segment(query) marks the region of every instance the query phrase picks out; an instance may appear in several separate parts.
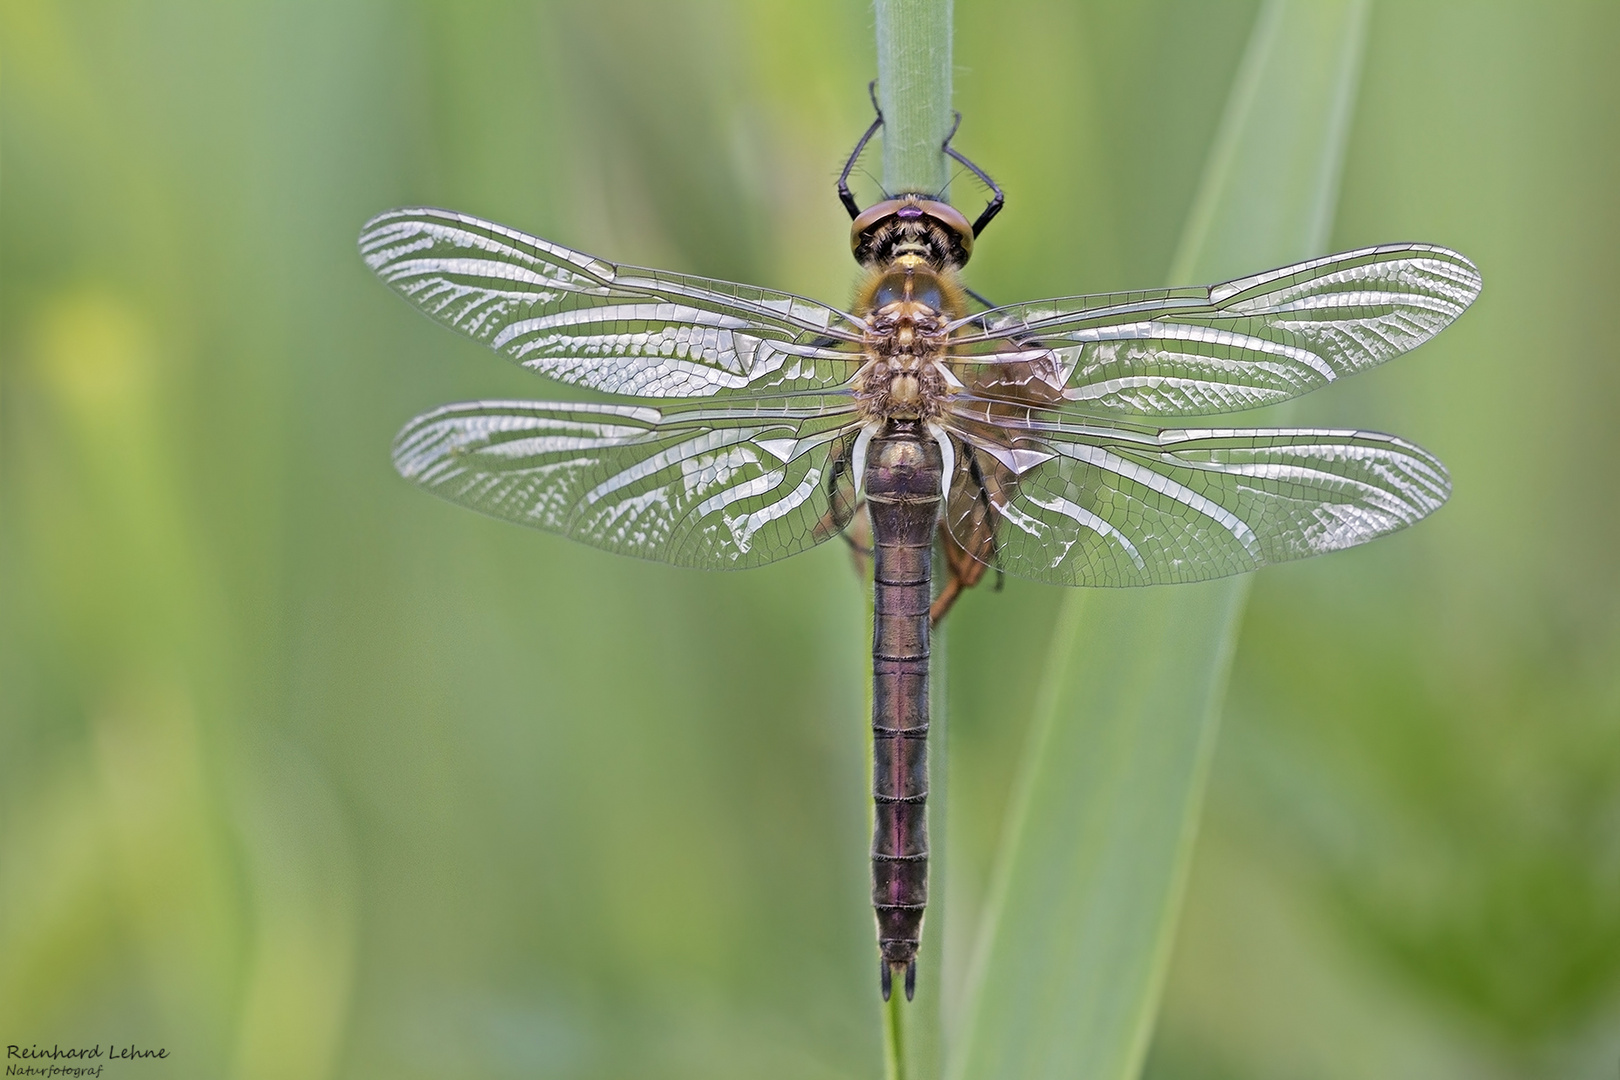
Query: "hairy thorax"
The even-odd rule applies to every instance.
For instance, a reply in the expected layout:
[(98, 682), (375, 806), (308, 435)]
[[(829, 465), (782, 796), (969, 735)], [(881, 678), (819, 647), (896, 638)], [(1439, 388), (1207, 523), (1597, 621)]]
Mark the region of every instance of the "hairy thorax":
[(866, 329), (863, 350), (867, 361), (852, 385), (862, 412), (869, 420), (910, 419), (932, 420), (941, 414), (961, 385), (945, 364), (948, 340), (947, 328), (960, 308), (960, 290), (948, 276), (938, 273), (921, 260), (902, 257), (884, 271), (875, 272), (857, 296), (857, 309), (865, 315)]

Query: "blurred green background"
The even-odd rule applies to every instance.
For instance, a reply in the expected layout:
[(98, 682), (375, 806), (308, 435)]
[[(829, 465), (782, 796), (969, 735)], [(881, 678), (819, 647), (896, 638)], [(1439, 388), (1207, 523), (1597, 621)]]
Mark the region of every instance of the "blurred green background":
[[(416, 315), (366, 272), (353, 247), (360, 222), (388, 206), (426, 202), (476, 213), (615, 259), (753, 282), (843, 302), (853, 276), (832, 179), (868, 115), (872, 13), (864, 3), (618, 0), (588, 4), (64, 4), (3, 0), (0, 30), (0, 1043), (132, 1042), (170, 1047), (173, 1077), (876, 1077), (881, 1061), (867, 886), (861, 592), (840, 544), (745, 575), (705, 575), (622, 559), (468, 514), (399, 482), (386, 450), (402, 421), (440, 402), (558, 392)], [(1243, 632), (1193, 880), (1148, 1075), (1152, 1078), (1609, 1078), (1620, 1066), (1620, 345), (1605, 325), (1620, 286), (1620, 6), (1401, 2), (1375, 4), (1332, 247), (1413, 239), (1457, 247), (1483, 268), (1485, 295), (1458, 325), (1410, 358), (1301, 402), (1298, 422), (1392, 429), (1441, 454), (1457, 493), (1432, 522), (1368, 548), (1261, 573)], [(997, 300), (1161, 284), (1255, 14), (1255, 4), (957, 2), (956, 97), (966, 118), (958, 142), (1008, 189), (1009, 208), (980, 246), (968, 281)], [(969, 913), (992, 856), (1058, 599), (1057, 590), (1012, 581), (961, 603), (950, 636), (952, 901)]]

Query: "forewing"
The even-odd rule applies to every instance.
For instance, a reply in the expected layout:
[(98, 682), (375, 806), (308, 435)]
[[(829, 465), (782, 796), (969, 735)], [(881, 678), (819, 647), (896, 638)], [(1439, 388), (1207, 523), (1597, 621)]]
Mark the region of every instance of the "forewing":
[[(1352, 430), (1292, 429), (1130, 431), (1053, 421), (1019, 439), (1015, 449), (989, 447), (1002, 467), (983, 472), (995, 535), (993, 565), (1019, 576), (1063, 585), (1126, 586), (1194, 581), (1249, 571), (1262, 566), (1354, 546), (1412, 524), (1441, 506), (1450, 492), (1448, 473), (1437, 459), (1419, 447), (1388, 435)], [(949, 525), (964, 547), (983, 526), (957, 512)]]
[(686, 404), (668, 410), (633, 406), (494, 401), (449, 405), (414, 418), (397, 436), (392, 453), (401, 475), (440, 496), (483, 513), (555, 533), (614, 552), (691, 567), (729, 569), (761, 565), (806, 549), (843, 527), (855, 505), (847, 467), (855, 424), (846, 399), (827, 403), (826, 413), (797, 400), (729, 410)]
[(1277, 403), (1376, 365), (1421, 344), (1453, 321), (1477, 297), (1482, 279), (1465, 257), (1441, 247), (1398, 244), (1347, 252), (1204, 288), (1061, 299), (998, 308), (964, 321), (953, 345), (958, 375), (982, 396), (1061, 406), (1068, 403), (1088, 413), (1187, 416), (1232, 412)]
[(846, 314), (809, 300), (761, 288), (610, 263), (480, 219), (438, 209), (404, 209), (381, 214), (365, 225), (358, 240), (364, 260), (382, 279), (431, 317), (488, 345), (531, 370), (562, 382), (638, 397), (705, 397), (729, 392), (776, 393), (830, 388), (848, 380), (859, 366), (860, 354), (839, 347), (859, 344), (860, 331)]

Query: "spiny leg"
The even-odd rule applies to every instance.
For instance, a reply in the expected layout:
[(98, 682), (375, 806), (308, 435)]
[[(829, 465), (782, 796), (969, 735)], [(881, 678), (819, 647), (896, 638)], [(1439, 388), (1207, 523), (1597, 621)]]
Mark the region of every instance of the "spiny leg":
[(869, 518), (863, 513), (865, 506), (864, 500), (857, 503), (855, 515), (845, 526), (842, 536), (852, 555), (858, 558), (871, 558), (874, 553)]
[(989, 491), (988, 484), (976, 453), (969, 462), (970, 475), (976, 486), (978, 493), (977, 497), (983, 505), (988, 529), (986, 537), (986, 548), (989, 559), (980, 561), (980, 567), (974, 579), (974, 585), (982, 577), (984, 565), (993, 565), (995, 572), (995, 583), (992, 590), (999, 593), (1003, 589), (1005, 577), (1004, 572), (999, 560), (993, 523), (996, 513), (996, 508)]
[[(963, 291), (970, 297), (982, 305), (987, 310), (995, 309), (996, 305), (976, 291), (963, 285)], [(981, 328), (986, 330), (989, 328), (980, 320), (978, 322)]]
[(853, 481), (852, 454), (855, 438), (853, 434), (845, 434), (829, 458), (825, 484), (829, 507), (812, 528), (812, 535), (819, 542), (828, 538), (835, 532), (843, 532), (861, 509), (862, 503)]
[(876, 79), (869, 84), (869, 92), (876, 115), (874, 119), (858, 141), (845, 164), (837, 183), (837, 189), (840, 200), (853, 220), (858, 217), (861, 211), (848, 184), (848, 178), (861, 154), (870, 140), (884, 124), (882, 112), (875, 95)]
[(967, 168), (992, 191), (992, 199), (974, 222), (972, 228), (973, 235), (976, 239), (982, 231), (1001, 210), (1005, 201), (1004, 193), (988, 174), (973, 162), (954, 148), (950, 144), (961, 122), (961, 112), (955, 112), (954, 122), (942, 145), (943, 152)]
[[(949, 575), (940, 592), (930, 607), (930, 623), (937, 626), (949, 611), (964, 589), (975, 586), (982, 578), (988, 563), (994, 560), (996, 552), (993, 523), (995, 509), (984, 474), (979, 464), (977, 450), (966, 454), (969, 477), (974, 486), (974, 506), (983, 508), (983, 517), (975, 529), (977, 553), (959, 542), (943, 520), (940, 524), (945, 562)], [(996, 591), (1002, 587), (1002, 573), (998, 565)]]
[(865, 512), (865, 502), (858, 503), (856, 513), (843, 533), (843, 538), (849, 549), (854, 569), (858, 578), (864, 580), (870, 575), (870, 563), (874, 556), (874, 550), (869, 516)]
[(869, 517), (863, 512), (865, 504), (856, 491), (853, 483), (852, 460), (853, 437), (846, 436), (829, 460), (825, 485), (828, 497), (828, 508), (812, 527), (812, 535), (818, 543), (838, 533), (849, 547), (857, 577), (865, 579), (868, 572), (868, 563), (873, 555)]

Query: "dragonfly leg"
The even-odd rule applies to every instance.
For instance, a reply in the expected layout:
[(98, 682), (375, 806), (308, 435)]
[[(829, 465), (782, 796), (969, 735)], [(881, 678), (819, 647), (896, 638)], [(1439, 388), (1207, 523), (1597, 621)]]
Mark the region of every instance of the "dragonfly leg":
[(844, 512), (838, 507), (834, 507), (825, 512), (812, 528), (812, 534), (818, 542), (830, 538), (833, 534), (846, 530), (859, 512), (864, 503), (856, 502), (851, 510)]
[(835, 533), (844, 531), (859, 513), (863, 505), (853, 481), (851, 456), (855, 437), (846, 437), (832, 455), (828, 464), (826, 485), (828, 508), (812, 528), (812, 534), (818, 543)]
[(852, 526), (844, 531), (843, 538), (854, 556), (863, 559), (872, 557), (874, 550), (871, 542), (869, 525), (863, 517), (858, 521), (852, 522)]
[[(996, 549), (994, 533), (995, 509), (983, 471), (980, 466), (977, 450), (967, 454), (967, 467), (974, 492), (973, 506), (970, 511), (973, 517), (966, 544), (958, 540), (943, 519), (940, 523), (943, 556), (948, 576), (938, 596), (934, 598), (930, 611), (930, 623), (937, 626), (949, 611), (964, 589), (973, 587), (981, 580), (986, 570), (996, 563)], [(1001, 589), (1002, 571), (997, 567), (997, 591)]]
[(949, 144), (961, 122), (961, 114), (957, 111), (952, 128), (942, 144), (942, 151), (964, 166), (992, 191), (992, 199), (974, 222), (972, 228), (975, 239), (1003, 207), (1005, 200), (1003, 191), (986, 172)]
[(937, 627), (954, 604), (956, 600), (960, 595), (963, 587), (956, 575), (952, 572), (948, 577), (938, 596), (935, 597), (930, 607), (930, 624)]
[(876, 79), (869, 83), (869, 93), (876, 114), (875, 118), (858, 141), (846, 162), (837, 183), (837, 189), (840, 200), (853, 220), (858, 217), (861, 211), (848, 184), (848, 178), (861, 154), (870, 140), (883, 125), (883, 116), (875, 95)]
[(987, 566), (959, 543), (941, 523), (944, 559), (947, 576), (939, 594), (934, 599), (930, 607), (930, 623), (935, 626), (939, 624), (965, 589), (975, 586), (982, 578)]
[[(963, 285), (962, 287), (964, 292), (971, 298), (979, 303), (987, 310), (992, 309), (997, 306), (976, 291)], [(978, 320), (982, 329), (989, 329), (984, 325), (982, 320)]]
[(865, 579), (869, 571), (869, 562), (874, 554), (869, 516), (865, 512), (865, 502), (857, 502), (853, 516), (835, 525), (828, 522), (826, 517), (814, 528), (817, 536), (830, 535), (834, 531), (840, 531), (849, 549), (857, 578)]

